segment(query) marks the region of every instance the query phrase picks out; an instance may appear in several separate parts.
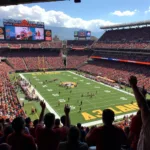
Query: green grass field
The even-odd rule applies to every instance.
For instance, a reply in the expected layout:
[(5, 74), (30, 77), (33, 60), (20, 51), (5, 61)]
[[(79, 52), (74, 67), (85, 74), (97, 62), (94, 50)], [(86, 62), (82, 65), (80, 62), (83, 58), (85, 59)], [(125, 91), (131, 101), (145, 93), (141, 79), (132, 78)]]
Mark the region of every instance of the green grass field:
[[(63, 110), (65, 104), (68, 103), (71, 107), (71, 113), (70, 111), (71, 120), (72, 124), (76, 124), (78, 122), (85, 123), (94, 122), (98, 120), (101, 120), (102, 114), (102, 110), (108, 108), (112, 109), (115, 113), (117, 117), (118, 116), (136, 111), (138, 110), (134, 97), (124, 91), (120, 91), (116, 89), (94, 81), (83, 77), (78, 75), (73, 72), (69, 71), (56, 71), (58, 72), (51, 71), (53, 72), (48, 72), (44, 73), (40, 72), (30, 73), (21, 73), (21, 75), (31, 82), (31, 83), (39, 93), (48, 103), (56, 113), (60, 116), (64, 114)], [(24, 108), (27, 112), (28, 115), (33, 119), (34, 119), (38, 118), (40, 111), (40, 106), (38, 102), (29, 102), (25, 99), (25, 108)], [(67, 84), (68, 84), (73, 87), (66, 89), (65, 87), (63, 87), (59, 86), (60, 83), (66, 84), (65, 82), (69, 82)], [(37, 114), (33, 115), (30, 114), (32, 106), (33, 107), (37, 109)], [(54, 79), (58, 79), (57, 81), (46, 84), (42, 82), (46, 80), (50, 81)], [(24, 96), (21, 92), (17, 95), (21, 98), (25, 97)], [(88, 93), (93, 94), (95, 95), (91, 98), (88, 94)], [(80, 113), (79, 111), (80, 107), (83, 109)], [(77, 88), (73, 86), (77, 83)], [(58, 106), (58, 101), (60, 101), (60, 106)], [(82, 106), (79, 106), (81, 102), (82, 100)], [(48, 107), (46, 111), (49, 111)], [(130, 103), (133, 101), (133, 104)], [(68, 98), (70, 98), (69, 102)]]

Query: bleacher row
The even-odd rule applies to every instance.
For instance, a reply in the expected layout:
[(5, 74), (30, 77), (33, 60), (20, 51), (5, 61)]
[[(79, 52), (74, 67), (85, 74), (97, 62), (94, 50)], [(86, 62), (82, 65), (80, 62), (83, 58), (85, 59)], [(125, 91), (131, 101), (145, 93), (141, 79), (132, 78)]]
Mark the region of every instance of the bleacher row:
[(14, 70), (28, 70), (49, 69), (65, 69), (63, 68), (72, 69), (80, 69), (81, 71), (85, 71), (93, 74), (103, 76), (101, 77), (106, 77), (113, 80), (121, 82), (125, 84), (128, 84), (128, 77), (131, 75), (135, 75), (141, 79), (139, 82), (139, 86), (141, 86), (141, 88), (144, 84), (149, 91), (150, 91), (150, 75), (149, 66), (147, 65), (141, 65), (129, 63), (115, 62), (114, 61), (102, 60), (93, 59), (92, 61), (88, 61), (90, 57), (91, 56), (95, 56), (108, 57), (124, 59), (135, 60), (149, 62), (149, 55), (128, 54), (104, 52), (96, 51), (69, 51), (66, 60), (67, 61), (66, 66), (65, 66), (62, 58), (59, 51), (41, 50), (36, 50), (36, 53), (32, 51), (12, 51), (2, 52), (4, 58), (5, 56), (11, 65), (12, 65)]
[(55, 51), (43, 50), (29, 51), (31, 50), (26, 50), (24, 51), (12, 51), (14, 52), (7, 51), (3, 52), (2, 57), (4, 57), (8, 60), (15, 70), (30, 70), (47, 69), (57, 69), (64, 68), (64, 65), (61, 57), (60, 56), (60, 51)]
[(58, 49), (62, 48), (62, 41), (52, 42), (48, 42), (44, 41), (44, 42), (29, 43), (25, 42), (24, 43), (16, 42), (11, 43), (9, 42), (10, 43), (6, 42), (1, 42), (0, 44), (0, 48), (4, 48), (17, 49), (26, 48), (31, 49), (46, 48), (56, 48), (54, 49), (60, 48)]
[(8, 118), (11, 120), (12, 120), (17, 116), (21, 115), (21, 116), (25, 117), (24, 111), (23, 110), (17, 97), (17, 95), (13, 86), (14, 85), (12, 85), (7, 73), (11, 71), (13, 71), (13, 69), (5, 63), (3, 62), (1, 62), (0, 65), (0, 119), (1, 117), (5, 119)]
[(89, 63), (85, 65), (80, 68), (81, 71), (86, 71), (84, 72), (92, 73), (97, 76), (107, 77), (107, 78), (115, 81), (124, 83), (124, 84), (128, 85), (128, 78), (132, 75), (136, 75), (139, 79), (139, 85), (137, 86), (142, 87), (144, 85), (149, 92), (150, 90), (150, 75), (149, 66), (144, 65), (140, 65), (128, 63), (120, 63), (112, 61), (102, 60), (96, 60), (92, 61), (88, 62)]

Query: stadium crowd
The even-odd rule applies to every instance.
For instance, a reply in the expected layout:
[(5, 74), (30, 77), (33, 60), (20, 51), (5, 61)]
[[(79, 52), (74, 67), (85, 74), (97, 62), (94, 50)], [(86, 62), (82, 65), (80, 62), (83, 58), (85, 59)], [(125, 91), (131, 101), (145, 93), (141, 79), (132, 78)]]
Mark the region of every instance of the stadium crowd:
[(71, 49), (82, 48), (86, 48), (92, 46), (92, 44), (95, 42), (92, 40), (80, 40), (82, 41), (76, 40), (68, 40), (67, 43), (67, 48), (73, 48)]
[(22, 49), (20, 48), (28, 49), (32, 49), (47, 48), (53, 48), (58, 49), (62, 48), (62, 41), (59, 41), (55, 42), (57, 41), (53, 42), (55, 41), (49, 42), (46, 41), (42, 42), (29, 42), (25, 43), (27, 42), (20, 43), (13, 41), (12, 43), (3, 41), (4, 42), (0, 42), (0, 48), (4, 48), (17, 49)]
[(83, 63), (88, 60), (92, 53), (92, 51), (72, 51), (74, 50), (68, 52), (67, 63), (67, 68), (75, 68), (79, 67)]
[(12, 67), (16, 70), (30, 70), (47, 69), (57, 69), (64, 68), (64, 66), (63, 61), (60, 55), (60, 51), (55, 50), (55, 51), (44, 49), (43, 50), (39, 49), (35, 49), (34, 51), (30, 51), (29, 49), (25, 49), (25, 50), (22, 49), (21, 51), (17, 50), (7, 51), (6, 49), (1, 55), (1, 57), (7, 58), (8, 61)]
[(121, 41), (126, 42), (131, 42), (129, 41), (136, 42), (148, 42), (150, 38), (150, 33), (149, 35), (150, 27), (143, 27), (141, 28), (135, 28), (123, 29), (109, 30), (105, 32), (99, 40), (100, 41), (113, 41), (117, 42), (118, 41), (123, 42)]
[(138, 86), (141, 87), (144, 85), (147, 90), (150, 91), (150, 77), (149, 79), (150, 74), (149, 70), (149, 66), (144, 65), (140, 65), (129, 63), (121, 63), (113, 61), (103, 60), (95, 60), (93, 61), (89, 61), (88, 64), (86, 64), (80, 67), (79, 70), (90, 73), (91, 74), (98, 76), (107, 77), (107, 78), (126, 85), (130, 85), (128, 83), (128, 77), (129, 79), (130, 75), (134, 75), (138, 77), (139, 79), (139, 81)]
[[(106, 60), (91, 59), (91, 56), (93, 56), (137, 61), (150, 62), (149, 53), (150, 44), (149, 43), (149, 33), (150, 27), (145, 27), (143, 28), (127, 29), (106, 31), (100, 39), (96, 42), (88, 40), (83, 40), (79, 41), (75, 40), (68, 40), (67, 43), (68, 53), (66, 56), (66, 66), (63, 61), (60, 50), (63, 45), (61, 42), (20, 43), (22, 44), (3, 42), (5, 43), (0, 43), (1, 52), (0, 53), (0, 58), (3, 58), (0, 63), (0, 150), (89, 150), (150, 150), (150, 145), (149, 141), (150, 135), (150, 109), (149, 111), (150, 103), (146, 98), (146, 93), (150, 91), (150, 75), (149, 66), (131, 63)], [(104, 82), (116, 87), (116, 83), (122, 83), (132, 87), (135, 98), (139, 107), (139, 110), (135, 116), (125, 116), (123, 120), (116, 124), (114, 124), (115, 119), (115, 115), (113, 111), (109, 109), (104, 109), (102, 115), (103, 125), (90, 127), (83, 127), (80, 122), (76, 125), (71, 125), (70, 111), (70, 107), (65, 104), (64, 111), (64, 115), (59, 119), (52, 113), (45, 113), (46, 107), (45, 103), (42, 100), (39, 105), (41, 106), (41, 111), (39, 119), (33, 121), (28, 117), (27, 117), (25, 112), (17, 97), (14, 84), (10, 80), (8, 73), (15, 71), (22, 70), (26, 71), (31, 70), (33, 71), (41, 69), (62, 69), (66, 67), (66, 69), (77, 69), (89, 73), (87, 76), (93, 79), (98, 76), (101, 77), (95, 80)], [(26, 83), (22, 83), (22, 89), (27, 87)], [(86, 49), (92, 47), (95, 51)], [(28, 96), (32, 95), (31, 91), (26, 95)], [(120, 50), (125, 52), (121, 54)], [(143, 84), (146, 89), (143, 89)]]
[[(1, 101), (0, 106), (3, 113), (4, 114), (3, 110), (7, 111), (7, 114), (9, 114), (8, 118), (0, 118), (0, 149), (3, 150), (50, 150), (86, 150), (90, 149), (103, 150), (121, 150), (121, 148), (125, 149), (140, 150), (150, 150), (149, 138), (150, 134), (149, 129), (150, 125), (150, 119), (149, 102), (146, 98), (146, 93), (147, 93), (145, 89), (139, 90), (137, 86), (137, 79), (134, 75), (129, 78), (129, 82), (133, 90), (138, 105), (140, 109), (135, 116), (132, 116), (130, 123), (128, 117), (124, 117), (124, 122), (118, 126), (113, 124), (115, 115), (113, 111), (109, 109), (104, 109), (102, 115), (103, 125), (98, 127), (94, 126), (90, 128), (84, 128), (79, 122), (76, 127), (75, 125), (71, 125), (71, 119), (69, 115), (70, 111), (70, 107), (66, 104), (64, 110), (65, 115), (62, 116), (60, 120), (57, 117), (56, 119), (54, 114), (49, 112), (45, 114), (46, 104), (42, 101), (40, 102), (41, 110), (40, 117), (32, 122), (30, 118), (25, 118), (25, 115), (19, 104), (15, 93), (13, 88), (9, 81), (8, 77), (4, 75), (3, 78), (4, 84), (4, 88), (1, 87)], [(118, 127), (122, 125), (126, 126), (122, 129), (121, 127)], [(13, 112), (16, 115), (13, 118)], [(59, 124), (61, 120), (62, 125)], [(6, 89), (3, 92), (2, 89)], [(7, 103), (10, 106), (6, 106)]]

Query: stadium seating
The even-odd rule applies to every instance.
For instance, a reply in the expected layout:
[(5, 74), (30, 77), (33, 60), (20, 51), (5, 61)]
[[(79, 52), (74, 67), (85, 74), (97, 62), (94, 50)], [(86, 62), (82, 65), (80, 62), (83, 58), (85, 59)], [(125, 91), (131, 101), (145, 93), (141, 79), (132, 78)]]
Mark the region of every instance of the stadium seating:
[(132, 42), (128, 43), (124, 42), (122, 43), (120, 42), (118, 43), (119, 42), (115, 43), (107, 42), (109, 43), (99, 42), (99, 41), (95, 43), (91, 46), (94, 48), (102, 48), (111, 49), (109, 48), (114, 49), (149, 49), (149, 47), (150, 43), (143, 43), (139, 42), (141, 43), (137, 43), (133, 42), (135, 43)]
[(67, 63), (67, 68), (76, 68), (83, 63), (88, 60), (88, 59), (90, 55), (91, 57), (92, 51), (79, 51), (77, 50), (73, 51), (74, 50), (68, 52)]
[(105, 32), (99, 40), (99, 41), (103, 41), (107, 42), (109, 41), (114, 42), (112, 41), (117, 42), (131, 42), (129, 41), (135, 42), (139, 42), (137, 41), (144, 42), (149, 41), (150, 37), (150, 27), (144, 27), (140, 28), (134, 28), (126, 29), (110, 30)]
[(27, 70), (27, 68), (23, 59), (22, 54), (20, 51), (12, 51), (14, 52), (6, 53), (6, 57), (7, 56), (9, 62), (11, 62), (9, 63), (13, 65), (11, 66), (13, 66), (15, 70)]
[(127, 53), (119, 51), (113, 52), (112, 52), (108, 50), (107, 51), (105, 50), (101, 51), (96, 51), (93, 55), (93, 56), (97, 56), (109, 58), (121, 59), (126, 60), (132, 60), (137, 61), (150, 62), (150, 58), (148, 54), (147, 53), (143, 54), (145, 53), (135, 53), (131, 52), (133, 53), (125, 52)]
[(70, 48), (74, 49), (78, 48), (76, 49), (81, 48), (88, 48), (92, 45), (94, 41), (90, 40), (80, 40), (82, 41), (78, 40), (68, 40), (67, 43), (67, 47)]
[[(4, 49), (0, 54), (0, 59), (2, 56), (3, 60), (0, 63), (0, 136), (3, 135), (4, 131), (1, 127), (2, 124), (6, 128), (6, 123), (3, 119), (9, 118), (11, 122), (12, 120), (18, 116), (27, 117), (17, 97), (16, 93), (18, 82), (12, 83), (9, 78), (8, 73), (12, 73), (19, 70), (31, 71), (35, 71), (41, 69), (67, 69), (76, 69), (80, 71), (85, 72), (84, 76), (87, 78), (91, 78), (97, 81), (103, 82), (112, 86), (120, 86), (121, 83), (130, 87), (128, 78), (132, 75), (136, 76), (138, 79), (138, 87), (143, 87), (143, 84), (149, 93), (150, 91), (150, 76), (149, 65), (142, 65), (129, 62), (120, 62), (115, 59), (129, 60), (133, 61), (150, 62), (149, 52), (150, 46), (148, 42), (150, 38), (150, 27), (143, 27), (145, 28), (126, 29), (106, 31), (100, 39), (95, 43), (90, 40), (80, 40), (82, 41), (74, 40), (67, 40), (67, 48), (68, 48), (66, 60), (67, 60), (67, 66), (64, 66), (63, 59), (61, 55), (61, 50), (63, 46), (61, 41), (55, 42), (17, 43), (10, 44), (6, 42), (0, 43), (0, 47)], [(39, 146), (42, 142), (53, 143), (57, 148), (60, 142), (59, 138), (64, 139), (61, 141), (66, 141), (69, 131), (70, 124), (65, 123), (65, 125), (59, 129), (54, 129), (49, 124), (55, 121), (48, 121), (48, 124), (51, 128), (47, 130), (43, 130), (46, 135), (45, 137), (41, 134), (46, 140), (44, 142), (40, 138), (37, 133), (37, 129), (40, 128), (39, 136), (42, 129), (41, 123), (43, 117), (42, 115), (46, 107), (43, 101), (41, 104), (42, 112), (39, 119), (39, 125), (34, 127), (34, 140), (31, 141), (35, 144), (35, 141), (39, 150), (43, 149)], [(122, 121), (116, 124), (117, 125), (124, 130), (130, 126), (133, 115), (129, 116), (125, 116)], [(30, 89), (31, 88), (30, 84), (23, 82), (22, 87), (25, 91), (25, 94), (28, 98), (33, 99), (35, 90), (30, 91), (26, 91), (26, 87)], [(85, 137), (88, 133), (90, 129), (87, 127), (80, 127), (79, 132), (84, 135), (83, 141), (85, 141)], [(27, 138), (27, 134), (31, 134), (32, 128), (33, 130), (31, 121), (27, 127), (27, 121), (26, 122), (26, 127), (27, 131), (22, 130)], [(108, 60), (96, 59), (90, 59), (95, 56), (96, 57), (103, 57), (103, 59), (109, 58)], [(54, 118), (54, 117), (50, 112), (45, 119)], [(50, 129), (50, 132), (54, 131), (53, 135), (48, 137), (52, 139), (47, 138)], [(65, 113), (68, 113), (65, 117), (69, 116), (69, 110), (65, 111)], [(90, 134), (94, 129), (96, 127), (92, 127)], [(6, 141), (8, 144), (12, 145), (15, 143), (10, 143)], [(59, 133), (58, 135), (55, 135), (55, 131)], [(14, 127), (15, 123), (13, 123), (11, 127)], [(87, 48), (93, 50), (84, 50)], [(103, 141), (105, 139), (101, 139), (99, 142)], [(115, 136), (116, 134), (111, 135), (111, 137)], [(77, 130), (74, 126), (73, 130)], [(104, 129), (107, 130), (107, 125)], [(18, 140), (16, 145), (19, 145)], [(67, 119), (63, 119), (69, 121), (69, 118)], [(114, 58), (114, 61), (110, 58)], [(95, 146), (93, 143), (87, 144), (91, 144)], [(94, 146), (94, 150), (97, 148)], [(55, 141), (55, 136), (57, 137)], [(63, 135), (60, 134), (63, 132)], [(92, 100), (90, 103), (92, 104)], [(110, 118), (112, 119), (112, 115)], [(56, 148), (53, 150), (57, 150)], [(30, 120), (29, 118), (26, 119)]]
[(139, 79), (139, 87), (142, 87), (144, 85), (149, 92), (150, 90), (150, 77), (149, 66), (133, 64), (129, 63), (124, 63), (111, 61), (103, 60), (94, 60), (83, 66), (79, 69), (82, 71), (88, 72), (98, 76), (98, 75), (103, 77), (107, 77), (109, 79), (115, 80), (115, 81), (124, 83), (124, 84), (128, 85), (128, 78), (132, 75), (134, 75), (138, 77)]
[(25, 117), (24, 111), (23, 111), (19, 102), (17, 96), (15, 92), (15, 90), (7, 74), (9, 72), (13, 71), (13, 69), (5, 63), (3, 62), (1, 62), (0, 65), (0, 118), (4, 118), (5, 119), (10, 118), (8, 119), (12, 120), (17, 116), (21, 115), (21, 116)]
[(60, 51), (55, 51), (44, 49), (42, 51), (39, 49), (32, 50), (26, 49), (20, 51), (16, 50), (9, 51), (9, 50), (4, 51), (1, 55), (1, 57), (5, 57), (14, 68), (16, 70), (32, 70), (45, 69), (49, 69), (64, 68), (64, 66), (62, 58), (60, 54)]
[(3, 42), (5, 43), (0, 43), (0, 47), (3, 48), (15, 49), (26, 48), (31, 49), (46, 48), (57, 48), (55, 49), (60, 48), (58, 49), (62, 48), (62, 41), (52, 42), (54, 41), (50, 42), (48, 41), (40, 42), (30, 42), (26, 43), (28, 42), (21, 43), (14, 41), (16, 42), (11, 43)]
[(48, 61), (49, 68), (53, 69), (57, 69), (66, 68), (64, 66), (62, 57), (60, 56), (60, 52), (58, 51), (59, 52), (55, 51), (51, 51), (53, 52), (47, 54), (46, 57), (47, 63)]

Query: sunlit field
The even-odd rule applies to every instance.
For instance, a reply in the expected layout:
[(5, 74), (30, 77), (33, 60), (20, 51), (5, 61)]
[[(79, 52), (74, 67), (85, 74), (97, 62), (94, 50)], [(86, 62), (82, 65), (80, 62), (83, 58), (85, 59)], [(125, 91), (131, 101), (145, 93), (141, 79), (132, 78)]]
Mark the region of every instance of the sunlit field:
[[(74, 72), (68, 71), (48, 72), (44, 73), (40, 72), (28, 73), (21, 73), (20, 75), (30, 82), (31, 84), (41, 96), (43, 100), (47, 101), (50, 107), (55, 111), (58, 116), (62, 116), (64, 114), (63, 110), (65, 104), (69, 104), (71, 108), (70, 117), (71, 115), (71, 120), (72, 124), (76, 124), (77, 122), (86, 123), (93, 122), (101, 119), (102, 115), (102, 110), (108, 108), (113, 110), (117, 116), (130, 113), (138, 110), (134, 97), (126, 92), (122, 90), (116, 89), (103, 84), (84, 77), (79, 75)], [(33, 119), (38, 118), (40, 111), (40, 107), (39, 102), (25, 100), (25, 109), (28, 115)], [(31, 115), (31, 108), (33, 107), (37, 109), (37, 113)], [(24, 99), (24, 95), (19, 93), (20, 99)], [(51, 110), (47, 106), (47, 112)]]

